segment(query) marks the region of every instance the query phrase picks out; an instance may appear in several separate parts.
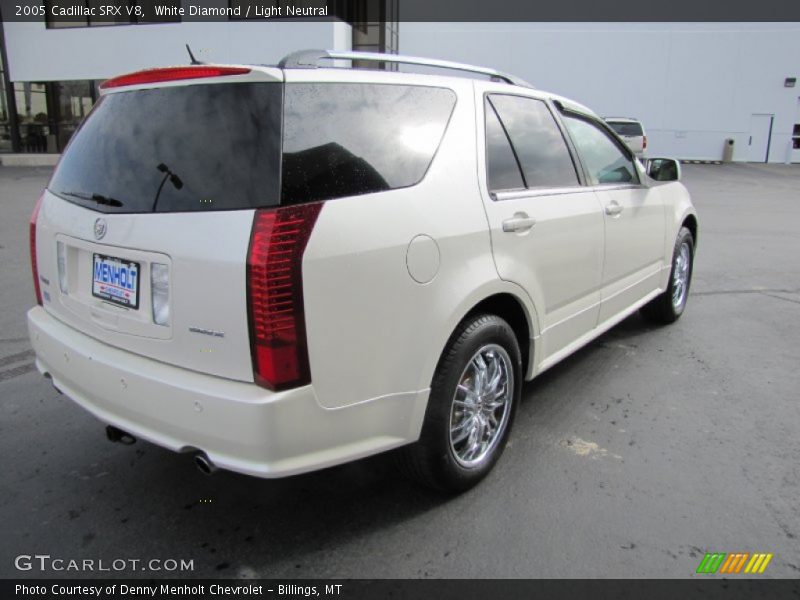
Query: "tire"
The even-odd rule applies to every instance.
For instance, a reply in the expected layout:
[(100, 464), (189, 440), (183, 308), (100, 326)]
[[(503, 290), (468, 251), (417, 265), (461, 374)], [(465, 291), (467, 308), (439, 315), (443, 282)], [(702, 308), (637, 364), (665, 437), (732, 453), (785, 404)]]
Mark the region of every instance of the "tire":
[(693, 270), (694, 248), (694, 241), (691, 231), (684, 226), (679, 231), (674, 248), (668, 288), (660, 295), (641, 308), (641, 314), (650, 321), (661, 324), (667, 324), (675, 322), (684, 312), (689, 292)]
[(423, 485), (448, 493), (462, 492), (476, 485), (491, 471), (504, 450), (520, 398), (522, 378), (521, 355), (516, 335), (507, 322), (495, 315), (480, 314), (469, 316), (459, 325), (449, 340), (435, 371), (421, 434), (418, 441), (402, 448), (396, 453), (397, 463), (403, 473)]

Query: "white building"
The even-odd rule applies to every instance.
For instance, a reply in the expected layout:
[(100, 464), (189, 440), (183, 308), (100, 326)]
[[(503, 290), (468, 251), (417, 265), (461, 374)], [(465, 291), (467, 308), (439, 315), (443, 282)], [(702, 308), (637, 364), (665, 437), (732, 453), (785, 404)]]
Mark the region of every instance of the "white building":
[(184, 45), (188, 43), (200, 60), (236, 63), (274, 63), (289, 52), (304, 48), (383, 50), (484, 65), (513, 73), (539, 87), (568, 96), (607, 116), (629, 116), (641, 119), (648, 134), (648, 154), (693, 159), (720, 160), (726, 138), (735, 140), (734, 161), (800, 162), (800, 87), (793, 87), (800, 70), (800, 23), (371, 23), (323, 22), (178, 22), (61, 28), (42, 22), (4, 23), (4, 88), (0, 101), (0, 152), (59, 152), (96, 98), (96, 84), (109, 76), (144, 68), (189, 62)]
[(400, 52), (493, 66), (515, 74), (537, 86), (577, 100), (604, 116), (631, 116), (642, 120), (648, 136), (648, 154), (673, 156), (685, 159), (721, 159), (725, 139), (735, 139), (734, 161), (800, 162), (800, 87), (785, 87), (800, 75), (800, 23), (400, 23)]

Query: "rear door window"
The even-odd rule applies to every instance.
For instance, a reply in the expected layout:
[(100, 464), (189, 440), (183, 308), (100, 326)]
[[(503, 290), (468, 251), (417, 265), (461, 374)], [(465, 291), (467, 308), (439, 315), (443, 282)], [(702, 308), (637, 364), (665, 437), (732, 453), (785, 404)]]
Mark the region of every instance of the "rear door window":
[(291, 204), (385, 191), (415, 185), (423, 178), (440, 144), (456, 100), (455, 93), (450, 89), (402, 85), (351, 83), (290, 83), (286, 85), (283, 145), (282, 204)]
[(496, 111), (507, 133), (522, 169), (526, 188), (557, 187), (579, 186), (578, 176), (565, 140), (552, 114), (545, 103), (538, 99), (507, 95), (491, 94), (489, 101)]
[(90, 115), (73, 137), (48, 187), (50, 191), (72, 202), (103, 212), (182, 212), (252, 208), (278, 205), (279, 198), (281, 109), (282, 84), (265, 82), (178, 86), (113, 93), (103, 96)]

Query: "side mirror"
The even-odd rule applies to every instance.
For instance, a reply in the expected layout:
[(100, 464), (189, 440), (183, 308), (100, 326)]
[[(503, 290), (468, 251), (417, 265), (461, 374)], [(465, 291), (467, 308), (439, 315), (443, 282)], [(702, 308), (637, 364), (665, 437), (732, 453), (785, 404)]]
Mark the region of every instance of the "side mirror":
[(653, 158), (647, 160), (645, 167), (647, 174), (653, 179), (657, 181), (678, 181), (681, 177), (681, 171), (680, 164), (677, 160), (668, 158)]

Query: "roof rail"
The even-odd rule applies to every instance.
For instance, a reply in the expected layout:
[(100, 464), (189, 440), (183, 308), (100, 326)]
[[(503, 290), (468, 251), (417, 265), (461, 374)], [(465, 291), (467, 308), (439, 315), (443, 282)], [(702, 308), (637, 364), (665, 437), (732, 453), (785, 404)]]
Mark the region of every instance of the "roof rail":
[(531, 84), (515, 76), (489, 68), (442, 60), (381, 53), (326, 50), (301, 50), (285, 56), (277, 65), (282, 69), (300, 69), (317, 68), (320, 60), (331, 59), (352, 60), (407, 64), (462, 71), (484, 75), (493, 79), (505, 81), (510, 84), (524, 87), (533, 88)]

